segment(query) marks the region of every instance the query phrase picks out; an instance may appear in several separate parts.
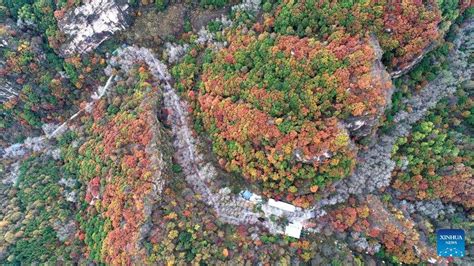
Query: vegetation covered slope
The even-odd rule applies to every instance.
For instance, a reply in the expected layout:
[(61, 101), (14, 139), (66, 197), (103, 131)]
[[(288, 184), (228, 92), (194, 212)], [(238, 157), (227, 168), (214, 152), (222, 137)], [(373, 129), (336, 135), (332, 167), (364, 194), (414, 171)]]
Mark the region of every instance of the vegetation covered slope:
[[(61, 122), (71, 115), (77, 108), (81, 100), (85, 99), (101, 82), (101, 72), (105, 64), (104, 54), (98, 53), (92, 53), (88, 55), (79, 55), (64, 59), (58, 56), (40, 36), (36, 36), (34, 31), (18, 27), (10, 21), (0, 26), (0, 38), (5, 41), (6, 45), (0, 47), (0, 84), (6, 88), (16, 92), (6, 99), (0, 99), (0, 132), (2, 132), (1, 140), (6, 143), (14, 141), (11, 137), (13, 131), (26, 133), (32, 129), (40, 129), (44, 124)], [(25, 136), (17, 134), (18, 140)]]
[(384, 59), (388, 68), (395, 70), (401, 69), (407, 66), (433, 44), (436, 39), (441, 37), (452, 21), (469, 6), (469, 1), (411, 1), (372, 1), (368, 0), (356, 1), (320, 1), (311, 0), (307, 1), (281, 1), (275, 9), (273, 26), (277, 32), (302, 36), (316, 35), (325, 40), (334, 32), (342, 28), (353, 34), (359, 34), (366, 31), (374, 32), (377, 36), (382, 47), (385, 52)]
[[(380, 57), (390, 71), (406, 70), (442, 38), (448, 25), (462, 13), (473, 14), (466, 1), (263, 1), (263, 15), (232, 8), (231, 21), (220, 19), (212, 21), (206, 29), (196, 34), (186, 20), (183, 37), (173, 45), (189, 52), (173, 69), (173, 86), (180, 89), (191, 103), (197, 133), (209, 137), (220, 166), (247, 184), (262, 184), (265, 195), (304, 207), (315, 207), (315, 216), (307, 220), (300, 239), (273, 233), (255, 224), (226, 224), (215, 205), (207, 204), (183, 174), (184, 165), (173, 164), (166, 128), (156, 119), (162, 102), (159, 82), (152, 77), (146, 65), (137, 65), (128, 71), (113, 70), (113, 85), (105, 96), (92, 105), (78, 104), (107, 78), (102, 75), (105, 62), (101, 52), (62, 58), (55, 51), (61, 36), (53, 20), (82, 1), (0, 1), (0, 20), (3, 11), (20, 21), (21, 30), (11, 26), (0, 29), (0, 37), (8, 40), (9, 45), (1, 47), (2, 62), (0, 73), (21, 88), (19, 95), (1, 105), (0, 133), (11, 141), (16, 128), (39, 128), (42, 124), (61, 121), (74, 108), (86, 109), (61, 138), (24, 161), (19, 160), (19, 176), (14, 186), (0, 183), (0, 264), (106, 264), (110, 265), (151, 264), (283, 264), (350, 265), (373, 264), (375, 260), (392, 263), (421, 264), (431, 261), (448, 262), (434, 254), (433, 228), (452, 227), (467, 228), (472, 217), (472, 86), (460, 89), (456, 96), (445, 99), (405, 138), (399, 139), (392, 154), (397, 163), (391, 185), (367, 195), (360, 193), (335, 206), (320, 206), (328, 203), (325, 193), (334, 192), (337, 181), (351, 175), (356, 166), (365, 163), (357, 154), (373, 139), (379, 119), (388, 103), (392, 85)], [(426, 57), (410, 73), (393, 83), (399, 88), (389, 115), (401, 108), (399, 99), (409, 93), (416, 94), (448, 64), (433, 64), (448, 61), (450, 43), (445, 43)], [(160, 12), (166, 12), (167, 1), (129, 1), (137, 15), (149, 11), (152, 2)], [(212, 180), (203, 175), (201, 185), (219, 195), (232, 192), (221, 188), (221, 175)], [(261, 217), (262, 225), (265, 219), (287, 226), (289, 217), (272, 215)], [(221, 7), (232, 0), (202, 0), (200, 6)], [(242, 199), (242, 203), (259, 212), (262, 206)], [(362, 140), (354, 127), (369, 127)], [(163, 117), (170, 116), (172, 109), (160, 112)], [(386, 132), (393, 122), (387, 117)], [(469, 258), (454, 262), (469, 264)], [(205, 156), (197, 158), (210, 164)], [(444, 214), (451, 214), (449, 220), (442, 218)]]
[[(4, 252), (8, 252), (9, 256), (3, 258), (5, 262), (46, 262), (87, 260), (115, 264), (128, 264), (135, 261), (143, 261), (145, 256), (142, 243), (149, 227), (152, 206), (159, 198), (164, 183), (166, 163), (159, 148), (163, 150), (160, 125), (156, 117), (157, 109), (159, 104), (158, 87), (150, 77), (146, 68), (138, 67), (127, 73), (117, 73), (118, 80), (109, 96), (98, 101), (81, 119), (81, 125), (61, 137), (58, 144), (61, 148), (61, 157), (54, 159), (47, 155), (32, 158), (22, 163), (17, 184), (10, 192), (18, 207), (10, 206), (2, 216), (2, 229), (8, 237)], [(68, 229), (68, 234), (63, 238), (61, 230)]]
[[(213, 150), (218, 156), (220, 165), (229, 171), (241, 174), (248, 180), (263, 184), (266, 195), (283, 196), (299, 205), (305, 206), (314, 199), (313, 193), (352, 173), (357, 149), (348, 136), (356, 136), (352, 129), (370, 125), (372, 130), (378, 126), (369, 120), (383, 111), (383, 107), (390, 102), (391, 84), (377, 65), (378, 50), (373, 40), (378, 40), (382, 49), (384, 65), (398, 75), (408, 70), (442, 39), (450, 25), (470, 4), (462, 1), (421, 2), (409, 1), (331, 1), (288, 1), (276, 2), (268, 1), (263, 4), (263, 19), (232, 30), (219, 31), (222, 27), (208, 27), (216, 32), (217, 40), (228, 43), (228, 47), (215, 51), (205, 50), (203, 56), (199, 55), (200, 46), (193, 48), (179, 65), (173, 69), (174, 76), (179, 82), (177, 87), (186, 91), (189, 98), (195, 102), (194, 112), (198, 131), (204, 129), (213, 142)], [(246, 17), (238, 12), (235, 17)]]
[(75, 197), (74, 192), (80, 185), (70, 178), (70, 173), (66, 172), (63, 163), (49, 155), (38, 155), (30, 158), (21, 164), (17, 185), (11, 189), (1, 183), (2, 197), (2, 209), (0, 213), (1, 220), (0, 225), (0, 233), (2, 237), (0, 241), (0, 255), (2, 264), (7, 262), (18, 264), (23, 263), (44, 262), (55, 263), (59, 261), (71, 261), (78, 257), (82, 243), (75, 235), (76, 225), (73, 218), (79, 207), (74, 203)]
[(474, 125), (473, 115), (474, 107), (472, 86), (467, 90), (460, 87), (455, 96), (446, 98), (439, 102), (435, 109), (430, 111), (424, 120), (416, 126), (410, 136), (398, 140), (393, 152), (399, 168), (395, 171), (395, 180), (393, 187), (403, 192), (402, 197), (413, 200), (440, 199), (446, 202), (453, 202), (461, 204), (468, 208), (474, 208), (474, 189), (473, 170), (474, 156), (472, 147), (474, 143), (472, 131)]
[(249, 180), (262, 181), (268, 194), (282, 193), (305, 194), (334, 180), (338, 180), (350, 174), (354, 164), (355, 149), (343, 124), (345, 119), (351, 117), (376, 116), (380, 108), (385, 105), (391, 86), (376, 70), (376, 47), (371, 46), (368, 36), (349, 37), (342, 32), (334, 33), (326, 45), (312, 39), (278, 35), (272, 36), (268, 33), (242, 35), (231, 31), (228, 35), (229, 46), (216, 53), (209, 64), (205, 64), (202, 76), (202, 86), (197, 97), (199, 104), (197, 115), (212, 138), (214, 151), (222, 158), (220, 162), (227, 170), (241, 173)]
[(96, 261), (103, 261), (113, 264), (126, 264), (142, 260), (144, 255), (141, 241), (146, 234), (152, 206), (158, 199), (164, 182), (164, 162), (159, 148), (162, 141), (159, 123), (156, 118), (158, 102), (158, 89), (145, 67), (140, 67), (132, 70), (124, 75), (118, 75), (123, 78), (113, 87), (111, 95), (94, 106), (91, 117), (85, 116), (82, 120), (85, 126), (76, 133), (80, 137), (75, 145), (70, 145), (64, 150), (66, 167), (77, 177), (86, 188), (80, 195), (82, 202), (82, 208), (78, 218), (80, 226), (80, 235), (87, 245), (90, 258)]

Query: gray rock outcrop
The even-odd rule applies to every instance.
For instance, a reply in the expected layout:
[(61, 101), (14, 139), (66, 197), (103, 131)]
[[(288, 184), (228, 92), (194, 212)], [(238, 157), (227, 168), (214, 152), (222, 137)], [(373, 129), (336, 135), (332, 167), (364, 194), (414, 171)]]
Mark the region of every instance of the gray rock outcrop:
[(124, 29), (129, 25), (130, 19), (128, 14), (130, 7), (125, 0), (92, 0), (68, 12), (58, 23), (60, 30), (67, 36), (67, 40), (60, 48), (61, 53), (66, 56), (75, 53), (81, 53), (88, 52), (96, 48), (104, 41), (110, 37), (116, 32)]

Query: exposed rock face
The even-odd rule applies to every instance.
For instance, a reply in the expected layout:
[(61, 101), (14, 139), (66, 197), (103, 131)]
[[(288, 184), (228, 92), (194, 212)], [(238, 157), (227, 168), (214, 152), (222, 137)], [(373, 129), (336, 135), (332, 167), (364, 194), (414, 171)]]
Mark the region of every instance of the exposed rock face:
[[(0, 103), (5, 103), (9, 99), (18, 95), (18, 93), (22, 88), (15, 83), (6, 78), (9, 74), (4, 72), (6, 67), (6, 58), (2, 57), (0, 59)], [(16, 28), (12, 20), (8, 20), (0, 26), (0, 51), (4, 49), (11, 50), (17, 49), (16, 43), (14, 40), (12, 35), (7, 32), (11, 31), (16, 30)]]
[(259, 12), (262, 0), (245, 0), (241, 2), (243, 3), (233, 6), (232, 9), (234, 11), (245, 11), (255, 13)]
[[(16, 96), (18, 96), (18, 94), (21, 88), (17, 85), (5, 79), (1, 78), (0, 79), (0, 103), (4, 103), (10, 99)], [(0, 63), (0, 68), (1, 66), (1, 61)]]
[[(377, 111), (377, 115), (366, 116), (350, 117), (344, 121), (345, 127), (349, 131), (350, 135), (357, 138), (366, 136), (371, 134), (378, 125), (379, 118), (384, 112), (386, 106), (390, 105), (391, 101), (391, 97), (394, 90), (393, 86), (389, 89), (384, 90), (385, 104), (379, 107), (379, 110)], [(369, 40), (370, 44), (374, 51), (376, 59), (372, 67), (372, 76), (379, 78), (379, 81), (385, 84), (391, 84), (391, 79), (390, 75), (387, 71), (381, 60), (382, 58), (383, 52), (376, 37), (372, 35)]]
[(391, 179), (391, 174), (395, 166), (395, 162), (391, 158), (391, 154), (393, 146), (398, 138), (409, 135), (411, 131), (411, 127), (424, 117), (426, 113), (429, 109), (434, 107), (439, 100), (454, 93), (458, 85), (467, 80), (472, 79), (474, 68), (468, 61), (474, 49), (474, 44), (472, 36), (474, 32), (474, 20), (470, 20), (465, 22), (455, 42), (455, 49), (450, 56), (450, 68), (440, 73), (437, 78), (430, 83), (419, 93), (410, 98), (404, 100), (404, 104), (411, 108), (411, 112), (404, 111), (400, 111), (394, 119), (396, 126), (391, 132), (374, 138), (366, 151), (361, 152), (358, 156), (359, 165), (354, 173), (350, 177), (339, 182), (336, 188), (337, 193), (331, 198), (322, 200), (319, 204), (323, 205), (343, 202), (352, 194), (356, 195), (372, 193), (378, 189), (389, 186)]
[(58, 23), (60, 30), (69, 37), (61, 47), (61, 52), (65, 55), (76, 53), (82, 53), (90, 51), (98, 46), (116, 32), (124, 29), (128, 26), (130, 19), (128, 12), (130, 8), (126, 0), (90, 0), (83, 5), (75, 9), (68, 12)]
[(391, 72), (390, 74), (394, 80), (395, 79), (398, 78), (404, 75), (413, 69), (413, 67), (417, 65), (425, 56), (427, 54), (433, 50), (436, 46), (433, 44), (432, 44), (425, 49), (423, 51), (419, 56), (414, 59), (406, 66), (402, 68)]

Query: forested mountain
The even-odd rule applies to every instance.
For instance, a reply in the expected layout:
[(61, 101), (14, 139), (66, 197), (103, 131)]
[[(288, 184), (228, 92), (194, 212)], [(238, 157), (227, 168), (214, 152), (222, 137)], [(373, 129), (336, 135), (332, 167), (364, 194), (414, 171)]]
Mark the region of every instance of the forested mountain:
[[(194, 1), (150, 0), (0, 0), (0, 265), (46, 264), (135, 265), (213, 264), (318, 265), (447, 264), (468, 265), (473, 263), (472, 229), (474, 200), (473, 156), (474, 94), (473, 70), (474, 8), (470, 0), (343, 0), (204, 0)], [(446, 257), (437, 252), (437, 230), (444, 228), (465, 229), (465, 253)]]

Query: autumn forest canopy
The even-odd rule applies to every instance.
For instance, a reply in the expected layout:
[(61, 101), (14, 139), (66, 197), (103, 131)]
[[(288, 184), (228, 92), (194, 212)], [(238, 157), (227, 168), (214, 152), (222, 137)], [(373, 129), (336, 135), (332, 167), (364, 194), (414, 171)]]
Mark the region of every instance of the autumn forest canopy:
[[(470, 0), (189, 0), (91, 0), (0, 0), (0, 265), (38, 264), (155, 265), (266, 264), (297, 265), (434, 264), (467, 265), (473, 263), (472, 237), (467, 234), (473, 222), (474, 192), (473, 166), (474, 84), (472, 80), (474, 8)], [(437, 253), (436, 229), (457, 228), (466, 230), (466, 250), (463, 256), (443, 257)]]

